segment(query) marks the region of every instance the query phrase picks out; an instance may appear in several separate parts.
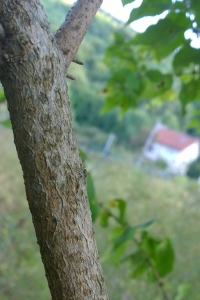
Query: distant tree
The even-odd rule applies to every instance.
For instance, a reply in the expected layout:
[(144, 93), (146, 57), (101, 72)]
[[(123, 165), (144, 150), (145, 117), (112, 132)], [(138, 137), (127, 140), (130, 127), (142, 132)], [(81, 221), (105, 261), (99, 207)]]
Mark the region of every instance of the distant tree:
[(103, 0), (78, 0), (71, 9), (55, 36), (51, 33), (48, 21), (39, 0), (1, 0), (0, 8), (0, 79), (4, 88), (11, 119), (15, 142), (20, 162), (22, 166), (27, 197), (46, 275), (53, 300), (96, 299), (108, 299), (106, 291), (91, 223), (91, 217), (86, 190), (86, 171), (77, 150), (71, 118), (70, 105), (68, 97), (65, 77), (74, 78), (66, 73), (69, 66), (72, 61), (79, 63), (74, 57), (85, 34), (96, 12)]

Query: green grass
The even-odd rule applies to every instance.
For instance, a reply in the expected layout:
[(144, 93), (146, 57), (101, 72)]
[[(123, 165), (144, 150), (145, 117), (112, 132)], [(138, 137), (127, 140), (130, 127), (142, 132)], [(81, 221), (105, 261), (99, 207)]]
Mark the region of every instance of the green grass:
[[(129, 220), (133, 225), (149, 219), (155, 217), (156, 221), (150, 230), (159, 237), (166, 236), (170, 237), (175, 249), (176, 258), (174, 270), (166, 279), (166, 286), (173, 296), (179, 284), (184, 283), (189, 283), (192, 288), (191, 294), (186, 299), (199, 300), (200, 296), (199, 278), (200, 272), (200, 251), (199, 228), (200, 202), (199, 198), (200, 188), (197, 183), (186, 178), (175, 178), (170, 180), (166, 180), (145, 174), (140, 170), (131, 165), (130, 161), (118, 163), (106, 159), (99, 162), (98, 167), (94, 168), (93, 173), (98, 197), (101, 202), (115, 198), (122, 198), (127, 200)], [(158, 291), (154, 286), (147, 284), (143, 281), (132, 282), (131, 284), (125, 272), (119, 271), (117, 276), (117, 270), (113, 270), (113, 275), (118, 277), (117, 280), (116, 289), (124, 280), (125, 290), (127, 294), (126, 299), (133, 299), (133, 295), (137, 294), (134, 299), (141, 300), (147, 300), (162, 299)], [(111, 299), (123, 299), (122, 293), (118, 298), (113, 294), (112, 285), (107, 278), (109, 284)], [(102, 252), (104, 251), (103, 246), (99, 245)], [(97, 228), (99, 234), (102, 229)]]
[[(184, 282), (189, 283), (193, 289), (186, 300), (200, 300), (200, 294), (199, 278), (200, 272), (200, 250), (199, 227), (200, 202), (199, 198), (200, 188), (196, 182), (183, 178), (175, 178), (171, 180), (166, 180), (148, 175), (144, 173), (133, 165), (134, 158), (130, 152), (118, 147), (113, 147), (110, 156), (106, 158), (101, 158), (100, 154), (95, 152), (90, 154), (89, 168), (94, 177), (98, 200), (102, 202), (115, 198), (122, 198), (127, 201), (129, 221), (134, 225), (156, 216), (156, 222), (150, 229), (157, 237), (169, 236), (174, 244), (176, 259), (174, 270), (165, 280), (167, 287), (174, 299), (174, 295), (178, 285)], [(11, 130), (0, 130), (0, 155), (1, 159), (0, 170), (0, 234), (1, 238), (0, 249), (0, 300), (19, 300), (28, 299), (49, 300), (50, 297), (35, 237), (30, 214), (25, 196), (21, 169), (17, 157), (13, 142)], [(117, 269), (104, 260), (103, 266), (109, 293), (111, 300), (161, 300), (162, 296), (157, 286), (147, 284), (145, 280), (129, 281), (127, 265)], [(100, 254), (104, 253), (109, 245), (109, 228), (102, 229), (97, 219), (95, 230)]]
[(46, 300), (50, 299), (49, 293), (42, 265), (30, 214), (24, 191), (23, 177), (21, 169), (14, 146), (13, 137), (10, 129), (0, 129), (0, 155), (1, 159), (0, 168), (0, 235), (1, 239), (0, 246), (0, 299), (5, 300), (42, 299)]

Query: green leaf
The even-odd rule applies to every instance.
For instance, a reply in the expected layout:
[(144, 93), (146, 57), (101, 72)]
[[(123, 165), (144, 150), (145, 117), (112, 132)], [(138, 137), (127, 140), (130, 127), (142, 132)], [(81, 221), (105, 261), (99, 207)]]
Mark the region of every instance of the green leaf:
[(143, 0), (142, 4), (138, 8), (134, 8), (131, 12), (129, 19), (127, 22), (127, 24), (129, 24), (134, 21), (141, 18), (148, 16), (153, 16), (158, 15), (169, 9), (171, 5), (171, 1), (169, 0), (157, 0), (151, 1), (147, 0)]
[(12, 125), (10, 120), (4, 120), (6, 121), (2, 121), (1, 124), (8, 128), (12, 128)]
[(177, 10), (182, 12), (186, 12), (186, 5), (185, 1), (179, 2), (181, 1), (177, 1), (173, 3), (171, 8), (173, 11), (177, 11)]
[(108, 257), (109, 262), (113, 264), (119, 264), (121, 260), (120, 259), (121, 257), (124, 253), (126, 249), (126, 244), (123, 243), (121, 244), (116, 248), (112, 248), (112, 251), (111, 251), (109, 256)]
[(173, 66), (176, 73), (176, 74), (181, 75), (179, 74), (183, 73), (185, 68), (189, 68), (190, 64), (197, 65), (199, 65), (200, 63), (200, 58), (199, 49), (196, 49), (191, 47), (186, 43), (178, 52), (174, 57)]
[(165, 91), (169, 89), (172, 85), (173, 79), (171, 74), (162, 74), (159, 70), (151, 69), (146, 72), (147, 79), (148, 77), (153, 83), (152, 89), (153, 88), (154, 88), (153, 90), (154, 96), (156, 96)]
[(81, 149), (79, 147), (79, 154), (82, 160), (85, 161), (87, 159), (87, 155), (86, 152), (85, 152)]
[(132, 41), (133, 44), (141, 44), (150, 46), (153, 51), (158, 59), (164, 58), (175, 51), (179, 47), (185, 43), (184, 35), (184, 31), (190, 28), (190, 21), (186, 18), (185, 13), (180, 13), (178, 14), (171, 12), (163, 19), (159, 20), (157, 24), (149, 26), (145, 32), (137, 35)]
[(101, 110), (101, 113), (106, 113), (113, 109), (114, 108), (119, 105), (119, 102), (117, 98), (111, 95), (112, 96), (107, 97)]
[(122, 2), (123, 6), (124, 6), (130, 3), (134, 2), (134, 0), (122, 0)]
[(154, 98), (162, 94), (167, 91), (172, 87), (173, 79), (172, 75), (170, 74), (163, 74), (160, 72), (156, 70), (148, 70), (146, 74), (147, 78), (149, 79), (146, 84), (145, 88), (142, 93), (140, 97), (142, 99), (146, 98), (149, 99)]
[(190, 2), (190, 6), (192, 13), (193, 15), (194, 13), (195, 19), (195, 20), (198, 24), (200, 27), (200, 12), (199, 14), (200, 10), (200, 1), (198, 0), (191, 0)]
[(135, 267), (133, 272), (131, 273), (131, 277), (135, 279), (141, 277), (148, 269), (149, 268), (146, 262), (144, 261), (141, 262)]
[(114, 227), (116, 228), (112, 228), (110, 231), (109, 235), (109, 239), (112, 241), (116, 240), (124, 231), (123, 227)]
[(139, 224), (133, 227), (136, 229), (144, 229), (148, 227), (154, 223), (156, 219), (154, 218), (153, 218), (149, 220)]
[(173, 268), (174, 260), (174, 252), (170, 241), (168, 238), (164, 238), (157, 246), (156, 244), (155, 252), (155, 256), (156, 268), (160, 276), (162, 277), (171, 272)]
[(195, 118), (193, 118), (190, 122), (189, 120), (188, 127), (189, 128), (198, 128), (200, 125), (200, 120)]
[(147, 255), (151, 261), (155, 261), (156, 256), (155, 251), (155, 250), (158, 244), (159, 246), (160, 240), (156, 239), (152, 236), (151, 236), (149, 232), (145, 231), (142, 234), (142, 236), (141, 241), (139, 245), (139, 249), (142, 249)]
[(4, 101), (5, 101), (5, 97), (4, 92), (3, 90), (0, 90), (0, 103)]
[(136, 97), (131, 93), (130, 92), (126, 94), (122, 89), (116, 89), (116, 94), (112, 94), (108, 97), (104, 103), (103, 107), (101, 111), (103, 113), (105, 113), (109, 111), (117, 106), (120, 106), (122, 112), (124, 113), (130, 108), (134, 108), (137, 106), (139, 99), (140, 98)]
[(147, 70), (146, 75), (152, 82), (156, 82), (156, 83), (160, 81), (163, 75), (159, 70), (153, 69), (149, 69), (151, 70)]
[(118, 217), (120, 222), (125, 224), (126, 222), (125, 223), (126, 219), (125, 221), (126, 218), (125, 217), (126, 203), (123, 199), (113, 199), (115, 200), (110, 200), (109, 203), (110, 206), (113, 207), (118, 208), (119, 212), (119, 216)]
[(194, 100), (198, 89), (199, 87), (199, 81), (195, 80), (191, 80), (190, 82), (186, 83), (182, 83), (180, 94), (180, 100), (182, 105), (182, 109), (183, 113), (185, 113), (186, 105)]
[(109, 216), (110, 216), (108, 212), (104, 210), (103, 209), (100, 213), (100, 223), (102, 227), (107, 227), (108, 226), (108, 222)]
[(100, 211), (100, 208), (96, 200), (95, 190), (92, 177), (90, 173), (89, 173), (87, 177), (87, 191), (89, 200), (90, 208), (92, 215), (92, 221), (94, 222), (98, 216)]
[(175, 300), (181, 300), (186, 299), (186, 298), (189, 294), (191, 290), (191, 286), (188, 284), (182, 284), (178, 286), (177, 296), (176, 294)]
[(130, 227), (126, 228), (122, 234), (116, 239), (114, 246), (114, 248), (116, 248), (121, 244), (127, 241), (132, 240), (134, 239), (135, 233), (136, 231), (134, 227)]

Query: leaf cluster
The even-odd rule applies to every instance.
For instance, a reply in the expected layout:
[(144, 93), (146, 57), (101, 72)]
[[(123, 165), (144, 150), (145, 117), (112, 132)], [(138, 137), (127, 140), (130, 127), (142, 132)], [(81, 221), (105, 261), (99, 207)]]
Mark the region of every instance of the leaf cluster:
[[(122, 37), (116, 36), (114, 42), (108, 49), (106, 53), (106, 61), (110, 69), (111, 76), (105, 89), (107, 93), (107, 99), (104, 108), (107, 111), (118, 105), (123, 111), (129, 108), (136, 107), (145, 101), (150, 101), (155, 98), (164, 101), (167, 99), (179, 99), (182, 106), (182, 112), (185, 113), (188, 104), (199, 99), (200, 87), (200, 78), (199, 74), (200, 64), (200, 50), (194, 47), (191, 38), (187, 39), (185, 34), (188, 32), (195, 34), (198, 39), (200, 31), (200, 2), (197, 0), (182, 1), (178, 0), (157, 0), (153, 1), (143, 0), (142, 4), (138, 8), (134, 8), (131, 12), (127, 24), (131, 24), (134, 21), (149, 16), (159, 16), (159, 21), (154, 25), (149, 26), (145, 32), (138, 34), (132, 38), (126, 39)], [(122, 0), (123, 5), (134, 2), (131, 0)], [(163, 69), (163, 62), (166, 64)]]
[[(160, 238), (155, 237), (148, 231), (148, 227), (154, 223), (155, 219), (153, 218), (142, 223), (131, 225), (127, 217), (127, 205), (125, 199), (113, 199), (106, 201), (106, 206), (98, 202), (95, 191), (92, 175), (89, 172), (87, 179), (87, 188), (91, 212), (92, 214), (92, 220), (95, 221), (99, 218), (101, 226), (109, 230), (110, 246), (102, 259), (108, 261), (112, 264), (118, 266), (122, 264), (126, 265), (128, 264), (129, 273), (131, 279), (137, 279), (144, 276), (151, 283), (157, 283), (160, 287), (164, 295), (167, 294), (164, 285), (163, 278), (173, 270), (174, 260), (175, 257), (173, 248), (170, 239), (166, 237)], [(85, 163), (87, 159), (86, 154), (81, 150), (81, 156)]]

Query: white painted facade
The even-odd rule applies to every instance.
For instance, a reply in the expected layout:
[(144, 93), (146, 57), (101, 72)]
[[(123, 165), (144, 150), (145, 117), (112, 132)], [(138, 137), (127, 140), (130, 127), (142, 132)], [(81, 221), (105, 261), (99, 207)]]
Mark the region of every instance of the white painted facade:
[(151, 160), (155, 161), (161, 159), (167, 162), (168, 163), (173, 162), (177, 154), (177, 150), (172, 149), (161, 144), (156, 142), (155, 142), (148, 148), (150, 149), (146, 149), (145, 156)]
[(199, 157), (199, 142), (197, 139), (193, 143), (181, 150), (180, 149), (176, 149), (164, 144), (160, 143), (153, 139), (148, 145), (147, 147), (144, 147), (143, 152), (145, 157), (153, 161), (162, 160), (166, 162), (167, 163), (169, 172), (176, 174), (182, 174), (184, 175), (187, 171), (189, 164), (194, 161)]
[(185, 174), (187, 170), (189, 164), (198, 158), (199, 154), (199, 143), (197, 142), (194, 143), (182, 150), (174, 149), (156, 142), (151, 143), (153, 144), (144, 152), (145, 157), (153, 161), (162, 160), (166, 162), (168, 166), (170, 172), (174, 173)]

